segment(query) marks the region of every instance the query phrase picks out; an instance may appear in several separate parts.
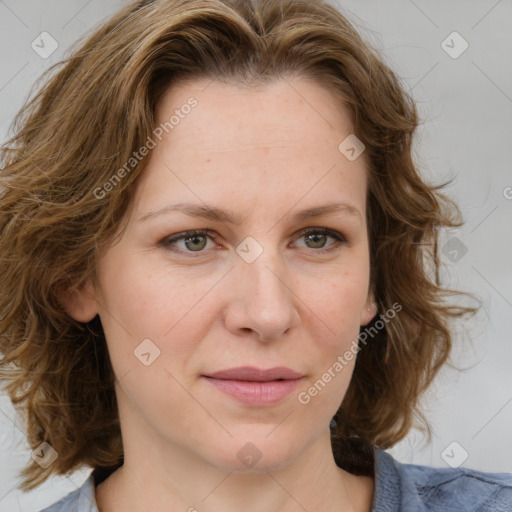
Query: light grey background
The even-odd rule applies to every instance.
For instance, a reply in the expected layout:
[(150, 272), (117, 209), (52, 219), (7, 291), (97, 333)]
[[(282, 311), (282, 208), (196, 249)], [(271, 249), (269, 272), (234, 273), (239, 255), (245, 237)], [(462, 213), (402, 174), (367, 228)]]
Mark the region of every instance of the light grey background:
[[(442, 235), (443, 245), (455, 236), (467, 249), (467, 253), (444, 251), (446, 285), (474, 292), (484, 300), (485, 306), (475, 320), (454, 324), (455, 338), (454, 365), (467, 370), (461, 372), (446, 367), (423, 401), (423, 408), (434, 429), (433, 441), (429, 444), (415, 431), (389, 451), (401, 461), (444, 467), (451, 463), (488, 471), (512, 472), (512, 346), (510, 332), (512, 308), (512, 65), (510, 56), (512, 44), (512, 0), (431, 0), (338, 0), (338, 4), (358, 27), (363, 36), (379, 48), (390, 65), (398, 72), (418, 103), (423, 123), (417, 134), (416, 158), (427, 179), (436, 182), (457, 176), (446, 192), (460, 203), (466, 223), (464, 227)], [(0, 0), (0, 140), (5, 140), (10, 122), (26, 98), (31, 86), (44, 69), (61, 58), (70, 45), (124, 2), (118, 0)], [(37, 511), (80, 486), (90, 471), (85, 468), (69, 477), (53, 478), (32, 493), (24, 494), (15, 488), (18, 481), (17, 472), (29, 459), (30, 453), (23, 436), (23, 427), (6, 396), (0, 396), (0, 512)], [(43, 30), (50, 33), (60, 46), (48, 59), (42, 59), (30, 46)], [(458, 58), (453, 58), (442, 47), (453, 53), (461, 50), (463, 42), (458, 36), (448, 36), (455, 31), (470, 45)]]

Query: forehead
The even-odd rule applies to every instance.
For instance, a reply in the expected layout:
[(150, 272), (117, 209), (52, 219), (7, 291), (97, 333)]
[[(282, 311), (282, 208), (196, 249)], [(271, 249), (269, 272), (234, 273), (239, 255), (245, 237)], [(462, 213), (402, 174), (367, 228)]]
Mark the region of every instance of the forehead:
[(271, 200), (292, 202), (302, 196), (313, 201), (317, 196), (330, 202), (351, 198), (362, 206), (365, 198), (366, 173), (363, 157), (351, 163), (340, 153), (338, 146), (353, 131), (349, 111), (340, 100), (326, 88), (310, 80), (297, 77), (280, 79), (255, 87), (243, 87), (237, 84), (203, 80), (180, 82), (168, 88), (159, 103), (156, 114), (156, 126), (168, 128), (151, 154), (149, 163), (140, 181), (146, 199), (161, 202), (170, 195), (214, 202), (225, 201), (228, 196), (233, 203), (239, 195), (245, 205), (268, 205)]
[[(258, 85), (249, 85), (205, 79), (190, 80), (182, 81), (172, 85), (165, 91), (157, 108), (156, 116), (158, 125), (164, 125), (175, 114), (180, 112), (192, 98), (197, 102), (197, 106), (189, 114), (181, 115), (178, 123), (172, 129), (174, 139), (183, 143), (195, 144), (199, 138), (206, 143), (215, 143), (217, 147), (230, 146), (234, 141), (245, 142), (251, 146), (258, 144), (273, 147), (282, 139), (289, 144), (293, 143), (312, 146), (322, 142), (330, 135), (353, 132), (352, 121), (348, 110), (339, 97), (328, 88), (311, 79), (294, 76), (273, 79)], [(186, 140), (188, 133), (180, 140), (180, 124), (192, 125), (196, 136), (193, 140)], [(211, 128), (222, 127), (222, 132)]]

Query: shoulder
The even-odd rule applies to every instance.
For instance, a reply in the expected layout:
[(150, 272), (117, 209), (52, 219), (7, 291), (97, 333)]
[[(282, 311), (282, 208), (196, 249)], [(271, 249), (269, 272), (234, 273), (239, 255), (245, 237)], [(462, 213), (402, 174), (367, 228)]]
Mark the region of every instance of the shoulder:
[(448, 512), (512, 512), (512, 473), (493, 473), (464, 468), (436, 468), (427, 466), (401, 463), (382, 450), (375, 448), (375, 494), (372, 512), (388, 511), (399, 512), (437, 511)]
[(95, 483), (92, 474), (80, 488), (70, 493), (57, 502), (41, 511), (39, 512), (98, 512), (98, 510), (95, 498)]

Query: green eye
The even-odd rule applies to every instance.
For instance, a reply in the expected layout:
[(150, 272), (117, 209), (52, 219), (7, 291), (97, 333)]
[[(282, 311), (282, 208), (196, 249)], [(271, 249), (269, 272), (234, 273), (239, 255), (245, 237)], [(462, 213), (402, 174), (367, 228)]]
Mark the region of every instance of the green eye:
[[(319, 251), (325, 250), (326, 251), (332, 247), (337, 246), (341, 243), (347, 242), (346, 241), (345, 237), (339, 232), (326, 228), (318, 228), (314, 229), (307, 229), (302, 232), (298, 239), (303, 238), (306, 242), (306, 248), (315, 249)], [(329, 238), (333, 239), (336, 241), (326, 247), (326, 244)]]
[(183, 246), (177, 248), (185, 252), (201, 252), (207, 245), (208, 239), (212, 239), (210, 233), (201, 229), (196, 231), (189, 231), (168, 237), (162, 242), (167, 246), (176, 246), (177, 242), (184, 242)]
[(206, 237), (202, 235), (195, 235), (191, 237), (189, 237), (184, 239), (185, 246), (190, 250), (195, 251), (199, 251), (203, 249), (206, 245), (207, 241)]
[(312, 244), (311, 248), (323, 248), (323, 247), (327, 241), (328, 236), (323, 234), (312, 234), (308, 235), (304, 235), (307, 242), (309, 240)]
[[(170, 248), (176, 248), (178, 252), (188, 254), (206, 252), (209, 240), (213, 243), (213, 233), (207, 230), (194, 230), (180, 233), (170, 236), (161, 241), (161, 244)], [(308, 228), (300, 232), (295, 238), (297, 240), (304, 240), (305, 245), (298, 245), (317, 252), (327, 251), (346, 242), (345, 237), (337, 231), (326, 228)], [(333, 244), (327, 245), (329, 239), (335, 240)]]

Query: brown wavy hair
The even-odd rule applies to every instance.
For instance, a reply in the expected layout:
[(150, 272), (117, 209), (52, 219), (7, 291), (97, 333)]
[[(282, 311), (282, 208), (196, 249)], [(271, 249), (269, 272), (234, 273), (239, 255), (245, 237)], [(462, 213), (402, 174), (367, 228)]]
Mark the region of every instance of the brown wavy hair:
[[(77, 289), (93, 276), (98, 255), (114, 238), (129, 208), (134, 183), (148, 161), (144, 159), (102, 198), (94, 193), (145, 144), (155, 127), (155, 109), (165, 89), (182, 78), (205, 78), (240, 84), (259, 84), (293, 75), (311, 78), (339, 96), (350, 111), (355, 134), (365, 145), (368, 172), (367, 215), (370, 244), (370, 283), (381, 314), (398, 302), (403, 309), (360, 350), (351, 383), (337, 415), (337, 427), (332, 430), (332, 447), (339, 465), (356, 474), (373, 474), (372, 444), (385, 450), (404, 438), (419, 416), (431, 437), (429, 425), (419, 409), (419, 399), (450, 355), (452, 340), (450, 321), (479, 309), (446, 303), (447, 295), (471, 295), (440, 286), (439, 229), (463, 224), (459, 207), (439, 190), (447, 184), (431, 185), (423, 180), (412, 158), (412, 135), (419, 123), (415, 102), (376, 49), (362, 39), (354, 27), (336, 8), (321, 0), (159, 0), (131, 2), (75, 46), (66, 59), (49, 69), (42, 84), (16, 117), (13, 136), (1, 147), (0, 245), (0, 376), (16, 409), (25, 415), (27, 440), (32, 450), (45, 440), (58, 452), (58, 459), (45, 469), (33, 461), (20, 472), (23, 490), (32, 490), (53, 474), (65, 474), (83, 465), (98, 468), (119, 467), (124, 457), (114, 385), (114, 377), (99, 317), (85, 324), (72, 320), (61, 305), (62, 291)], [(377, 314), (367, 329), (380, 319)]]

